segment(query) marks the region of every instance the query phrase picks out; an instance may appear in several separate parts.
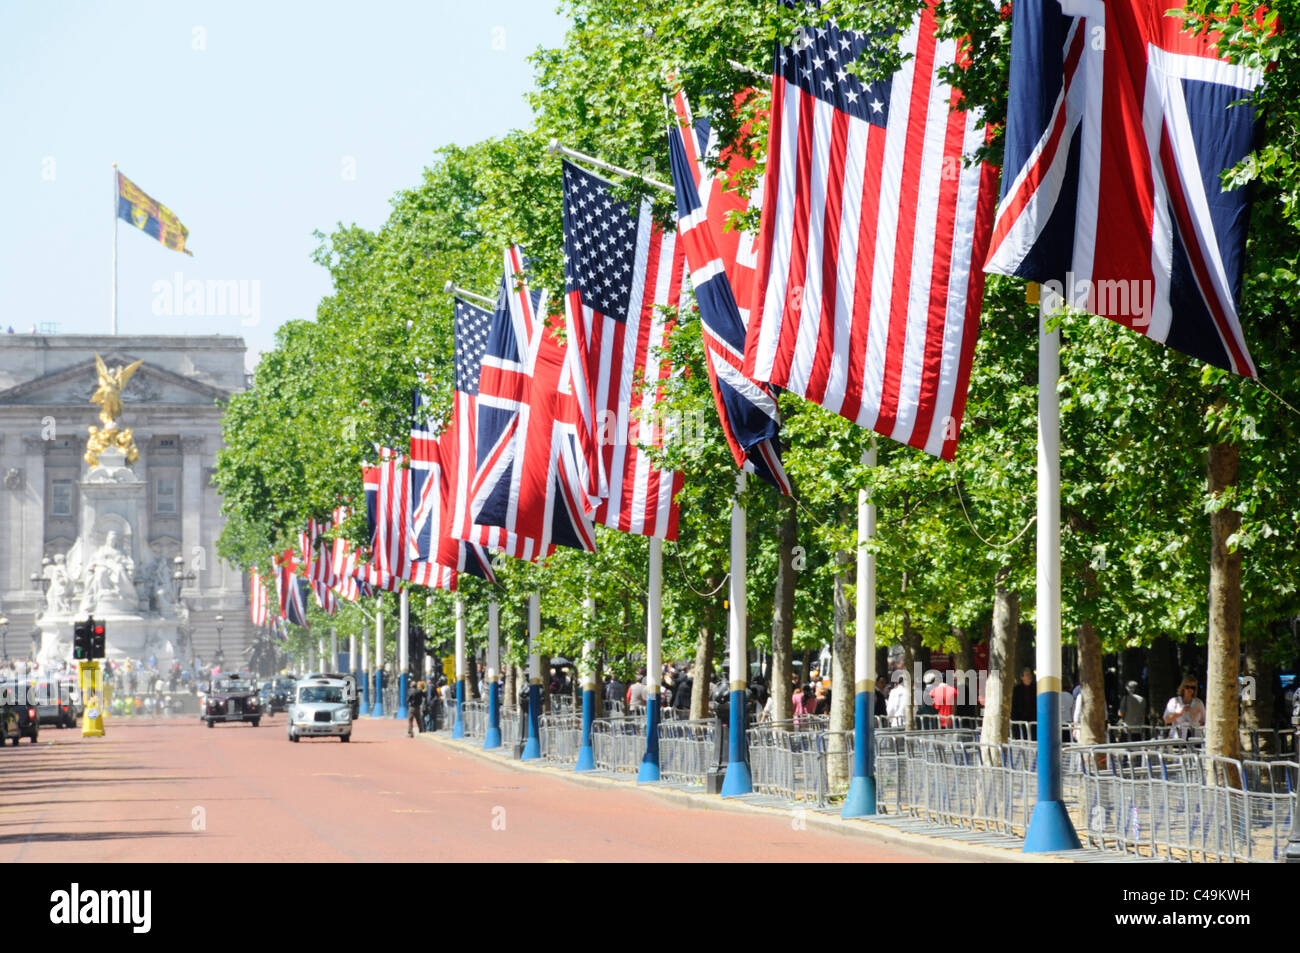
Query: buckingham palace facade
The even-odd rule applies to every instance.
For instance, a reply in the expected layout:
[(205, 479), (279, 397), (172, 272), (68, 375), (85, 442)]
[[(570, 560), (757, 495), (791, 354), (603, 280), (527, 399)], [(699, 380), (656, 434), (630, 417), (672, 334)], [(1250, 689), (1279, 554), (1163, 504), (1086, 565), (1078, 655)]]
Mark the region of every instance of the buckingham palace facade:
[(139, 457), (132, 467), (141, 504), (134, 510), (131, 545), (136, 566), (172, 567), (177, 555), (183, 557), (185, 579), (178, 595), (185, 615), (175, 640), (178, 658), (192, 636), (193, 652), (211, 660), (220, 641), (228, 665), (235, 664), (254, 637), (248, 611), (247, 582), (242, 573), (217, 557), (215, 544), (224, 524), (212, 478), (216, 452), (221, 445), (222, 402), (245, 387), (245, 342), (230, 336), (169, 336), (0, 334), (0, 617), (7, 617), (6, 648), (9, 657), (29, 656), (49, 587), (32, 581), (32, 574), (49, 577), (52, 561), (74, 560), (88, 464), (84, 461), (89, 426), (99, 424), (99, 407), (89, 402), (97, 387), (97, 355), (114, 368), (142, 362), (122, 391), (122, 426), (132, 429)]

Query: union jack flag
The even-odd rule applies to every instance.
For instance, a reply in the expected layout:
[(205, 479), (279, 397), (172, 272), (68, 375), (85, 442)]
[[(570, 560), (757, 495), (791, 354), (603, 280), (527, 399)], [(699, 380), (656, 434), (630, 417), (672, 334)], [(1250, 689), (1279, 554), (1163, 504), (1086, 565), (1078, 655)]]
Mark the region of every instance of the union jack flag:
[(544, 301), (540, 295), (531, 294), (522, 279), (524, 266), (522, 251), (514, 246), (506, 252), (505, 277), (482, 359), (477, 406), (477, 471), (472, 490), (471, 516), (476, 523), (499, 527), (513, 534), (518, 547), (510, 554), (529, 560), (543, 558), (557, 545), (595, 551), (593, 529), (584, 509), (585, 500), (575, 427), (576, 408), (564, 347), (544, 324)]
[(256, 627), (264, 627), (267, 622), (267, 595), (262, 577), (256, 567), (251, 568), (251, 622)]
[(1013, 7), (1012, 48), (1003, 186), (986, 270), (1058, 284), (1065, 303), (1091, 311), (1210, 364), (1247, 376), (1257, 376), (1242, 334), (1238, 310), (1249, 209), (1247, 190), (1224, 191), (1219, 175), (1252, 151), (1257, 119), (1250, 107), (1228, 108), (1260, 85), (1262, 73), (1222, 61), (1214, 51), (1215, 34), (1185, 34), (1180, 18), (1165, 15), (1178, 0), (1131, 0), (1101, 4), (1092, 0), (1018, 0)]
[[(332, 573), (331, 587), (344, 599), (355, 602), (360, 594), (356, 573), (357, 569), (357, 555), (346, 538), (339, 536), (333, 541), (330, 562)], [(332, 522), (335, 528), (342, 526), (351, 516), (351, 507), (339, 507), (334, 510)]]
[(982, 269), (996, 194), (996, 169), (962, 162), (984, 139), (977, 115), (959, 110), (957, 93), (939, 79), (939, 70), (958, 61), (957, 41), (936, 39), (933, 6), (929, 5), (900, 41), (907, 62), (890, 78), (865, 84), (847, 69), (866, 49), (868, 39), (831, 24), (803, 31), (794, 46), (777, 49), (772, 89), (771, 119), (758, 250), (758, 280), (746, 341), (744, 374), (790, 390), (866, 428), (949, 460), (954, 454), (964, 409), (984, 282)]
[(411, 522), (411, 480), (406, 457), (384, 448), (379, 464), (365, 470), (364, 483), (370, 532), (372, 559), (362, 578), (374, 587), (396, 591), (402, 580), (433, 588), (455, 589), (455, 571), (431, 562), (420, 562)]
[(679, 303), (686, 259), (676, 236), (653, 222), (650, 203), (644, 200), (634, 214), (627, 203), (614, 199), (608, 182), (566, 161), (563, 170), (566, 329), (572, 386), (578, 408), (576, 431), (584, 459), (586, 497), (595, 522), (626, 532), (675, 540), (678, 526), (674, 495), (682, 488), (682, 474), (654, 466), (644, 447), (662, 446), (664, 428), (656, 419), (661, 383), (672, 371), (662, 352), (671, 323)]
[(452, 508), (450, 467), (444, 465), (444, 460), (454, 461), (456, 442), (435, 435), (427, 418), (429, 399), (417, 390), (413, 393), (410, 476), (414, 503), (413, 530), (419, 561), (436, 563), (447, 568), (467, 572), (495, 582), (487, 553), (481, 546), (451, 537)]
[(746, 200), (736, 192), (725, 190), (726, 179), (753, 164), (733, 154), (727, 157), (728, 171), (719, 177), (709, 166), (718, 153), (717, 137), (707, 119), (693, 120), (684, 93), (678, 91), (673, 99), (678, 122), (669, 128), (670, 163), (675, 186), (679, 233), (684, 249), (700, 314), (707, 370), (722, 429), (738, 468), (761, 477), (787, 495), (793, 491), (780, 458), (777, 437), (782, 422), (772, 386), (746, 377), (742, 369), (749, 308), (756, 279), (753, 235), (727, 228), (731, 213), (745, 210)]
[(280, 619), (308, 628), (306, 609), (306, 595), (307, 581), (296, 576), (297, 565), (294, 561), (292, 550), (287, 550), (275, 560), (277, 568), (277, 591), (280, 607)]

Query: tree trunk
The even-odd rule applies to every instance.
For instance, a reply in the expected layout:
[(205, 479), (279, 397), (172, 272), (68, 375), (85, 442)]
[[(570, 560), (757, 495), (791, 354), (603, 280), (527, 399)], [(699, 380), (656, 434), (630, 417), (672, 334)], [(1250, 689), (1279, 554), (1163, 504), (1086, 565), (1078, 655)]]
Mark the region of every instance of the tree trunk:
[(836, 553), (836, 561), (839, 568), (834, 577), (834, 603), (832, 652), (833, 656), (833, 676), (831, 682), (831, 703), (829, 728), (832, 733), (827, 741), (827, 778), (832, 791), (847, 789), (851, 772), (851, 758), (847, 756), (846, 733), (854, 728), (854, 642), (848, 637), (849, 623), (855, 609), (848, 601), (846, 591), (846, 574), (851, 554), (841, 550)]
[[(1101, 643), (1092, 620), (1085, 614), (1077, 631), (1079, 672), (1082, 702), (1078, 730), (1078, 740), (1081, 744), (1094, 745), (1106, 743), (1106, 704)], [(1089, 565), (1084, 571), (1084, 600), (1094, 598), (1097, 590), (1096, 573)]]
[(909, 689), (905, 717), (905, 726), (907, 730), (913, 730), (915, 725), (917, 698), (924, 689), (923, 679), (917, 675), (916, 669), (920, 654), (921, 642), (920, 632), (913, 630), (910, 624), (910, 614), (905, 613), (903, 619), (904, 668)]
[(513, 708), (517, 706), (517, 666), (512, 663), (506, 663), (505, 668), (505, 677), (503, 689), (503, 707), (508, 707)]
[[(1245, 668), (1243, 674), (1248, 677), (1242, 695), (1242, 734), (1255, 731), (1266, 733), (1251, 737), (1251, 757), (1266, 753), (1272, 755), (1277, 754), (1272, 737), (1266, 732), (1274, 727), (1274, 722), (1276, 667), (1264, 659), (1264, 642), (1259, 637), (1243, 639), (1244, 662)], [(1258, 738), (1258, 748), (1254, 741)]]
[[(705, 612), (705, 616), (698, 635), (694, 663), (692, 667), (692, 686), (690, 716), (693, 720), (709, 717), (709, 698), (712, 667), (713, 635), (713, 610), (710, 606)], [(710, 588), (716, 586), (717, 582), (710, 577), (709, 582)]]
[(550, 655), (540, 655), (541, 688), (540, 693), (541, 697), (540, 714), (551, 714), (550, 673)]
[(789, 721), (793, 717), (792, 694), (793, 655), (792, 642), (794, 623), (795, 574), (793, 551), (797, 541), (797, 507), (792, 497), (785, 497), (781, 500), (785, 510), (780, 527), (778, 543), (778, 569), (774, 600), (774, 612), (772, 632), (772, 671), (768, 686), (773, 695), (773, 718), (777, 721)]
[[(1206, 753), (1209, 757), (1240, 758), (1238, 677), (1241, 646), (1241, 590), (1242, 554), (1239, 548), (1230, 552), (1226, 540), (1240, 529), (1240, 514), (1229, 506), (1211, 514), (1211, 547), (1209, 597), (1209, 628), (1207, 649), (1206, 720)], [(1215, 499), (1237, 484), (1238, 450), (1236, 444), (1212, 444), (1209, 451), (1208, 490)]]
[(1019, 593), (1010, 591), (1004, 586), (1010, 571), (1002, 568), (996, 578), (989, 652), (989, 670), (985, 693), (985, 710), (980, 739), (983, 745), (998, 746), (1005, 744), (1010, 736), (1010, 721), (1012, 694), (1017, 678), (1017, 648), (1019, 624)]
[(1148, 655), (1148, 672), (1149, 692), (1147, 698), (1148, 722), (1160, 723), (1167, 701), (1175, 695), (1180, 677), (1177, 666), (1175, 645), (1168, 636), (1162, 634), (1153, 640)]

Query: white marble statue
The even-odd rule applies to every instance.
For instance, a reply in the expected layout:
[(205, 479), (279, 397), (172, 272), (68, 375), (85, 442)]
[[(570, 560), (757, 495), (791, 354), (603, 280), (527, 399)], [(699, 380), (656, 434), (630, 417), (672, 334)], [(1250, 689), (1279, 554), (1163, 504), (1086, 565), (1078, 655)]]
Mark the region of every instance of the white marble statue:
[(64, 555), (60, 553), (55, 555), (51, 564), (46, 571), (50, 584), (46, 596), (45, 615), (68, 615), (73, 612), (76, 596), (76, 583), (68, 571)]
[(138, 603), (133, 577), (134, 563), (130, 556), (122, 549), (119, 532), (111, 529), (106, 535), (104, 544), (99, 547), (87, 563), (84, 576), (85, 586), (80, 608), (83, 613), (92, 613), (98, 608), (107, 607), (134, 610)]

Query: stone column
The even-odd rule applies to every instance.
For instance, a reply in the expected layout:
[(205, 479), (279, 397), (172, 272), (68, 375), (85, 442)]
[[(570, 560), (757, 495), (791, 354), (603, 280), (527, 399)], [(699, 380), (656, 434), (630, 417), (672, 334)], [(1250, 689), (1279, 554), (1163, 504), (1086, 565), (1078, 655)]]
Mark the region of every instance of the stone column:
[(44, 556), (45, 506), (45, 441), (38, 435), (24, 435), (23, 440), (25, 455), (25, 487), (21, 492), (23, 519), (21, 558), (17, 568), (20, 588), (29, 588), (28, 579), (32, 572), (41, 573), (41, 561)]
[[(182, 535), (181, 554), (185, 559), (187, 567), (193, 567), (196, 547), (206, 546), (201, 538), (203, 490), (201, 481), (203, 436), (188, 436), (181, 439), (183, 455), (180, 498)], [(210, 589), (215, 555), (205, 549), (203, 555), (203, 572), (196, 572), (198, 577), (194, 586), (201, 592)]]

